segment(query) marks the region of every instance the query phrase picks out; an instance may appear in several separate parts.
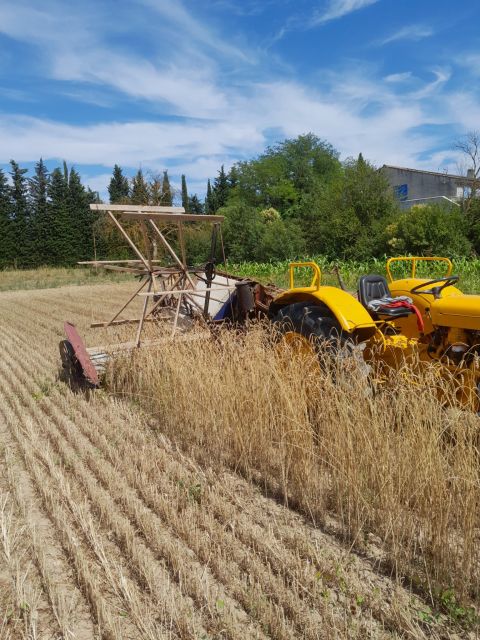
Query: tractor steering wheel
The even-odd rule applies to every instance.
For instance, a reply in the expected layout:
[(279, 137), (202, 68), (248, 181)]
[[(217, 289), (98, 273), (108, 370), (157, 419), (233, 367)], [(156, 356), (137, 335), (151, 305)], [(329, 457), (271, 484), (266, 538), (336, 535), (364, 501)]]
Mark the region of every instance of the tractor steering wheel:
[[(459, 276), (448, 276), (444, 277), (430, 280), (415, 286), (410, 291), (410, 293), (416, 293), (431, 294), (437, 297), (442, 290), (448, 286), (455, 284), (459, 280)], [(430, 286), (437, 283), (443, 283), (442, 285), (434, 288), (420, 291), (419, 290), (425, 288), (423, 287)]]

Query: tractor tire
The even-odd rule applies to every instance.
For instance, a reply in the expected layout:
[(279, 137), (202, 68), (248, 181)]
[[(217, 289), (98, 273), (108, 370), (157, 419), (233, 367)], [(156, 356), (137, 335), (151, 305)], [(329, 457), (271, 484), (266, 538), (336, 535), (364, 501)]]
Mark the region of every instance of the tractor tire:
[(273, 318), (273, 323), (280, 333), (284, 335), (296, 334), (309, 342), (314, 350), (336, 354), (339, 350), (348, 345), (350, 341), (346, 339), (338, 322), (326, 306), (309, 302), (301, 302), (282, 307)]

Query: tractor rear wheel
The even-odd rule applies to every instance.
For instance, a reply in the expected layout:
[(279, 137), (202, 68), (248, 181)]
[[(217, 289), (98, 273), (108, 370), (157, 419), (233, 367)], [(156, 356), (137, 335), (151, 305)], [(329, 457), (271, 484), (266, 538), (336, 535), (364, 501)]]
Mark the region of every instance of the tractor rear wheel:
[(285, 339), (287, 343), (294, 344), (303, 351), (318, 352), (320, 349), (334, 354), (348, 344), (340, 325), (326, 306), (309, 302), (300, 302), (282, 307), (273, 318), (273, 322)]

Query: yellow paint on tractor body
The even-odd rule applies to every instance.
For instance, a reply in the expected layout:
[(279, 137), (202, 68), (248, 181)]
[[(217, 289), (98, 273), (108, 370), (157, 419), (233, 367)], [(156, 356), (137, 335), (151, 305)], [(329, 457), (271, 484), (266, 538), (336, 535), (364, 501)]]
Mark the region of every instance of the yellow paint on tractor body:
[[(361, 333), (364, 339), (374, 334), (376, 330), (376, 325), (367, 310), (350, 294), (336, 287), (321, 285), (321, 272), (319, 266), (313, 262), (290, 263), (290, 289), (277, 296), (273, 303), (274, 307), (279, 307), (300, 302), (320, 303), (327, 306), (337, 319), (343, 331), (350, 333)], [(300, 268), (307, 268), (313, 271), (313, 277), (309, 286), (295, 286), (295, 270)]]
[[(355, 296), (339, 288), (321, 285), (321, 272), (319, 266), (312, 262), (290, 264), (290, 288), (272, 301), (273, 310), (299, 302), (310, 302), (328, 307), (328, 313), (336, 319), (343, 332), (358, 342), (365, 342), (364, 356), (366, 360), (399, 369), (408, 361), (415, 366), (422, 366), (422, 362), (438, 362), (439, 371), (455, 380), (458, 388), (457, 399), (461, 405), (480, 410), (480, 295), (466, 295), (452, 283), (459, 279), (452, 275), (452, 263), (447, 257), (401, 257), (388, 259), (387, 272), (391, 297), (408, 296), (419, 311), (424, 323), (424, 331), (419, 331), (416, 314), (410, 313), (404, 317), (393, 319), (369, 312)], [(445, 265), (444, 273), (439, 278), (418, 277), (419, 264), (437, 262)], [(296, 269), (309, 268), (314, 274), (308, 286), (295, 286)], [(394, 280), (391, 266), (403, 262), (410, 267), (410, 276)]]

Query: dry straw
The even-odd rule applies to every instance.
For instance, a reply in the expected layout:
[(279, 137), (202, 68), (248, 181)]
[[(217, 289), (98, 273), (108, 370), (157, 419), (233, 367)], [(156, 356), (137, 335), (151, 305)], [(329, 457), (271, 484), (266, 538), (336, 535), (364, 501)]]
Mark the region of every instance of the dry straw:
[(332, 515), (340, 522), (342, 532), (358, 547), (364, 546), (372, 533), (381, 541), (380, 556), (386, 565), (435, 594), (448, 587), (460, 595), (475, 598), (479, 577), (479, 550), (478, 546), (480, 489), (478, 452), (479, 420), (474, 414), (455, 408), (453, 395), (446, 380), (440, 402), (438, 370), (431, 366), (418, 375), (407, 369), (390, 373), (390, 383), (372, 380), (356, 357), (341, 354), (334, 358), (323, 353), (321, 367), (315, 355), (301, 355), (281, 346), (270, 328), (257, 325), (245, 334), (221, 330), (213, 340), (166, 343), (157, 349), (140, 350), (114, 363), (107, 375), (110, 389), (135, 399), (158, 419), (159, 428), (208, 465), (229, 465), (310, 517), (317, 524), (325, 523)]

